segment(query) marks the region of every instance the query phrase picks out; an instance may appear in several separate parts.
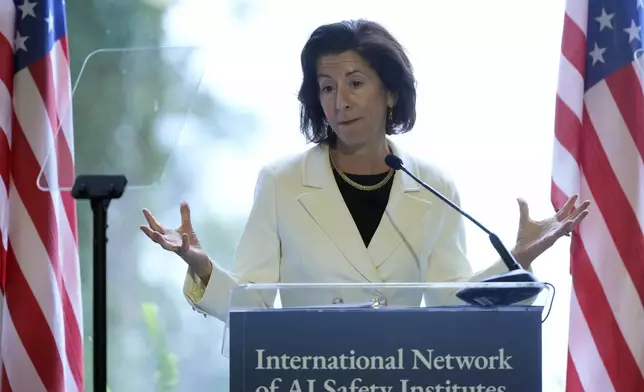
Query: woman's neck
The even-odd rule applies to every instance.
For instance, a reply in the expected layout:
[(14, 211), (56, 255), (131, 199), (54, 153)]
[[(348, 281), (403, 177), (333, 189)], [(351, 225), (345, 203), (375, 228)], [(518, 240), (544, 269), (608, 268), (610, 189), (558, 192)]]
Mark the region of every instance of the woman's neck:
[(345, 173), (366, 175), (383, 173), (391, 169), (385, 164), (385, 158), (390, 152), (389, 146), (386, 139), (384, 138), (377, 142), (363, 145), (358, 147), (343, 146), (339, 140), (334, 149), (330, 149), (331, 157), (338, 169)]

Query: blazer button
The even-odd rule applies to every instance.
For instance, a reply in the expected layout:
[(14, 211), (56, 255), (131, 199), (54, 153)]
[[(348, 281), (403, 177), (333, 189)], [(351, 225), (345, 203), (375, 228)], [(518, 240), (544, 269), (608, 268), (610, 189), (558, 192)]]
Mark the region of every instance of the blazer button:
[(344, 300), (340, 297), (336, 297), (332, 300), (332, 304), (343, 304), (344, 302)]

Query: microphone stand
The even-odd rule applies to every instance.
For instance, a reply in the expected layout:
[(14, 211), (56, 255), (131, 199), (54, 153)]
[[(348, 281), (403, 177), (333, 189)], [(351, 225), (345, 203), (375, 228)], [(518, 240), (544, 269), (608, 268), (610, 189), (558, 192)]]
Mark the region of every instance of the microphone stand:
[(124, 192), (127, 182), (126, 176), (121, 175), (81, 175), (76, 178), (72, 190), (72, 196), (76, 199), (89, 199), (93, 214), (93, 342), (94, 392), (107, 391), (107, 297), (106, 293), (107, 289), (106, 279), (107, 267), (107, 213), (111, 200), (120, 198)]
[[(402, 170), (419, 184), (469, 220), (487, 234), (492, 245), (498, 253), (509, 272), (489, 277), (479, 281), (483, 283), (539, 283), (535, 276), (521, 266), (503, 244), (497, 235), (492, 232), (442, 194), (418, 178), (405, 167), (401, 159), (394, 155), (388, 155), (385, 160), (388, 166), (395, 170)], [(464, 288), (455, 293), (458, 298), (470, 304), (483, 306), (502, 305), (510, 305), (530, 299), (540, 293), (544, 288), (537, 286), (518, 287), (510, 289), (512, 290), (492, 287), (472, 288)]]

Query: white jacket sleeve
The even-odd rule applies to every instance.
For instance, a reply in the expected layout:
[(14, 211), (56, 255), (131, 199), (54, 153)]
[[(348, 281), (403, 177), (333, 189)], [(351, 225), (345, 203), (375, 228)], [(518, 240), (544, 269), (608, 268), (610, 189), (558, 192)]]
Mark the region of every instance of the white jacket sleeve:
[(275, 290), (258, 292), (244, 292), (238, 291), (231, 299), (231, 290), (239, 284), (254, 283), (275, 283), (279, 281), (280, 260), (281, 256), (280, 241), (277, 228), (276, 193), (275, 177), (269, 165), (260, 170), (256, 184), (253, 204), (235, 253), (232, 271), (227, 271), (220, 267), (214, 262), (211, 276), (206, 286), (189, 268), (186, 275), (184, 285), (184, 295), (193, 308), (201, 313), (213, 316), (226, 323), (232, 299), (234, 307), (247, 308), (272, 307), (275, 297)]

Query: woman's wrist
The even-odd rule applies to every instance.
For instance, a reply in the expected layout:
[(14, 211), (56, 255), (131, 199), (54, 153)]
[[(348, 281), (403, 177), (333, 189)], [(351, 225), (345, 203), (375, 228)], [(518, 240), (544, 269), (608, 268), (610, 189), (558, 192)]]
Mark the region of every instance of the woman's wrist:
[(526, 269), (530, 268), (531, 264), (531, 260), (528, 258), (526, 253), (519, 249), (518, 250), (516, 247), (511, 250), (511, 253), (515, 259), (519, 264), (522, 268)]
[(191, 266), (192, 269), (196, 275), (197, 275), (204, 285), (208, 284), (213, 268), (212, 262), (208, 257), (207, 262), (196, 265)]

